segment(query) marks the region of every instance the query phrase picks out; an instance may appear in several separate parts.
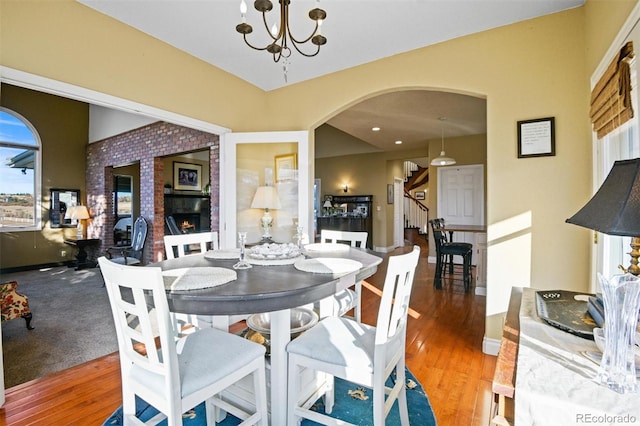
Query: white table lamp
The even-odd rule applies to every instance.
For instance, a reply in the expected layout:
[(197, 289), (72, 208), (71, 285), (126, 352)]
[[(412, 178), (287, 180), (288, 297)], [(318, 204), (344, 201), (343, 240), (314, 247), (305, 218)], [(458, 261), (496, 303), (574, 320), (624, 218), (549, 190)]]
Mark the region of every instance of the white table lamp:
[(77, 206), (72, 206), (68, 208), (65, 214), (65, 219), (78, 220), (77, 231), (77, 238), (86, 239), (86, 232), (85, 221), (90, 218), (89, 212), (86, 206), (82, 205)]
[(261, 226), (263, 231), (262, 242), (268, 242), (272, 241), (270, 231), (273, 221), (273, 219), (269, 212), (270, 209), (280, 209), (281, 205), (276, 188), (272, 186), (262, 186), (257, 189), (250, 208), (259, 208), (264, 209), (264, 214), (261, 219)]

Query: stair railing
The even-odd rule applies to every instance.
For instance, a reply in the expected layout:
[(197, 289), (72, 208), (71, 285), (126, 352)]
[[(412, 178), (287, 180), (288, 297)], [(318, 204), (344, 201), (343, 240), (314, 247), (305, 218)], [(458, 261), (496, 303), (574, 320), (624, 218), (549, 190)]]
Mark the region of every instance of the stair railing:
[(408, 191), (404, 191), (404, 211), (405, 227), (412, 228), (418, 228), (421, 234), (428, 234), (429, 211), (428, 207), (411, 195)]

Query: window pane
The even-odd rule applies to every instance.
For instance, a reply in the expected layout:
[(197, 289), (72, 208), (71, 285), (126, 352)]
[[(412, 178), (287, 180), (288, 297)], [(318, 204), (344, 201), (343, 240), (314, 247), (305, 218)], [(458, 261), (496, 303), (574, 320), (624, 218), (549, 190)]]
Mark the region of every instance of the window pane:
[(0, 142), (23, 145), (24, 146), (28, 146), (37, 147), (38, 145), (31, 130), (20, 120), (16, 117), (6, 112), (0, 111)]
[(0, 147), (0, 227), (31, 227), (35, 225), (34, 213), (35, 209), (35, 184), (33, 162), (35, 151), (22, 149)]

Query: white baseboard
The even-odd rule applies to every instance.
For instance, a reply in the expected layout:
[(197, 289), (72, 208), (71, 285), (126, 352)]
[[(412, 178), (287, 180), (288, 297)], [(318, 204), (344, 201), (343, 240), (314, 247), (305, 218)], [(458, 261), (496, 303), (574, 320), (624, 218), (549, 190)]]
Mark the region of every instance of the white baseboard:
[(491, 338), (484, 337), (483, 340), (482, 349), (483, 353), (490, 355), (497, 356), (499, 352), (500, 346), (500, 340)]
[(486, 297), (487, 294), (486, 287), (476, 286), (475, 289), (475, 295), (484, 296)]
[(397, 247), (392, 246), (384, 247), (373, 246), (373, 249), (375, 252), (388, 253), (392, 252)]

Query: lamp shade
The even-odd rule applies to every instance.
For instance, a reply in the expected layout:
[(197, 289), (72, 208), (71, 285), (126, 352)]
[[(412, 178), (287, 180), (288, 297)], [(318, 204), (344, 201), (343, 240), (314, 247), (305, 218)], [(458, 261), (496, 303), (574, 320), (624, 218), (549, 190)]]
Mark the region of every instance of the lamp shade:
[(328, 208), (332, 207), (332, 204), (330, 200), (325, 200), (323, 206), (323, 207)]
[(278, 194), (275, 187), (271, 186), (260, 186), (257, 190), (254, 196), (253, 200), (251, 204), (251, 208), (276, 209), (280, 209), (281, 206)]
[(446, 156), (445, 151), (441, 151), (440, 156), (433, 159), (430, 164), (433, 166), (447, 166), (456, 164), (456, 160), (454, 158)]
[(65, 214), (65, 219), (74, 219), (79, 220), (86, 219), (90, 219), (90, 216), (87, 207), (83, 205), (77, 206), (72, 206), (68, 208)]
[(570, 218), (566, 222), (611, 235), (640, 237), (640, 158), (635, 159), (616, 161), (604, 182), (596, 193), (586, 205)]

